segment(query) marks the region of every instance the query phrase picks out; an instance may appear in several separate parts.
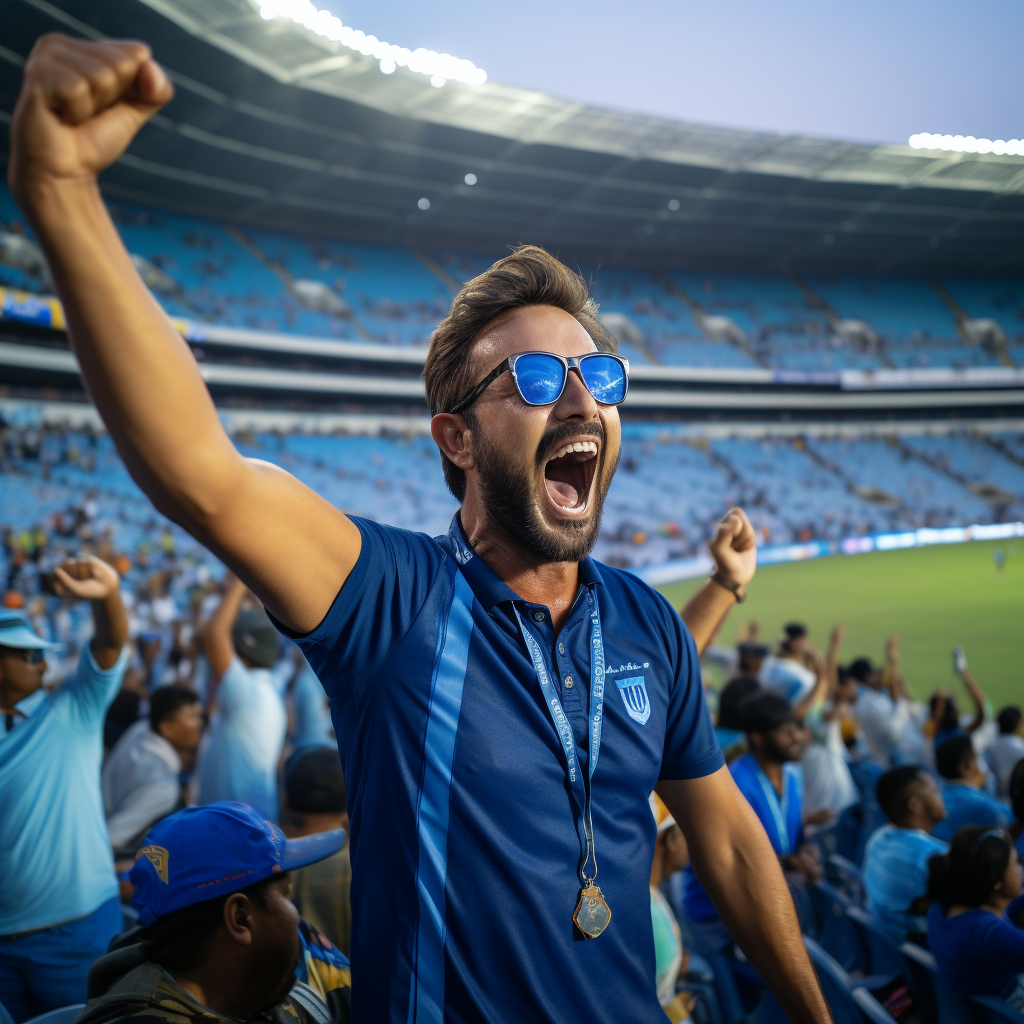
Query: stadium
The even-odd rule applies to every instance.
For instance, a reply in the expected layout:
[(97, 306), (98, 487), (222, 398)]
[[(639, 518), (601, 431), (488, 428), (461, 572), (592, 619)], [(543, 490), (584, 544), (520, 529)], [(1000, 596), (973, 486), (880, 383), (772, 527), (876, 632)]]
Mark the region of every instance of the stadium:
[[(133, 265), (186, 344), (236, 450), (280, 466), (345, 513), (434, 537), (445, 535), (459, 506), (441, 474), (423, 377), (431, 338), (464, 285), (523, 244), (541, 246), (583, 277), (628, 368), (619, 469), (608, 493), (594, 557), (659, 589), (681, 608), (717, 569), (709, 544), (730, 507), (742, 507), (757, 537), (759, 570), (747, 605), (718, 625), (712, 649), (774, 640), (796, 619), (823, 652), (833, 626), (845, 625), (844, 659), (861, 653), (881, 662), (888, 637), (899, 633), (906, 698), (931, 722), (936, 690), (973, 701), (950, 670), (950, 649), (965, 647), (987, 703), (971, 730), (979, 755), (995, 737), (994, 709), (1021, 703), (1024, 512), (1024, 152), (1017, 143), (980, 146), (916, 137), (913, 145), (877, 145), (713, 127), (595, 107), (489, 81), (468, 61), (385, 45), (296, 0), (10, 0), (0, 52), (0, 119), (11, 126), (30, 50), (47, 32), (92, 41), (144, 39), (174, 85), (174, 95), (99, 178), (101, 193)], [(84, 384), (43, 245), (6, 185), (0, 186), (0, 514), (4, 608), (64, 645), (53, 678), (69, 676), (91, 633), (85, 606), (56, 609), (53, 569), (84, 549), (119, 567), (130, 601), (135, 703), (120, 694), (105, 722), (111, 744), (158, 687), (192, 684), (205, 701), (200, 633), (221, 592), (222, 561), (154, 506), (130, 475)], [(936, 968), (865, 925), (864, 843), (885, 818), (873, 791), (881, 770), (868, 759), (850, 768), (860, 796), (818, 833), (826, 879), (797, 899), (816, 970), (836, 1020), (955, 1022), (1024, 1019), (945, 989)], [(696, 1024), (797, 1019), (751, 994), (683, 922), (683, 939), (698, 965), (682, 976)], [(703, 665), (709, 702), (739, 669), (724, 655)], [(895, 990), (910, 996), (911, 1013), (889, 999)]]

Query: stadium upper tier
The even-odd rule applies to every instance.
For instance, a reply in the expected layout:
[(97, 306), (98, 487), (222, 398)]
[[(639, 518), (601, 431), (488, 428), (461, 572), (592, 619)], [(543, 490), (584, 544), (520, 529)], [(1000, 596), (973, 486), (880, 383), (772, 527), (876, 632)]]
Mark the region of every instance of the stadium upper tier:
[(839, 273), (1016, 274), (1024, 273), (1024, 158), (734, 130), (599, 108), (497, 83), (437, 82), (401, 66), (384, 75), (381, 60), (281, 17), (263, 20), (256, 0), (13, 0), (0, 50), (0, 115), (11, 115), (22, 67), (36, 37), (56, 29), (94, 38), (124, 36), (146, 40), (172, 76), (177, 94), (102, 178), (109, 195), (236, 222), (417, 248), (501, 252), (507, 245), (533, 241), (580, 263)]
[[(582, 266), (606, 321), (634, 365), (825, 372), (846, 369), (1024, 366), (1024, 280), (1004, 279), (873, 277), (697, 272)], [(114, 201), (110, 204), (124, 241), (168, 313), (191, 321), (313, 337), (347, 339), (401, 346), (424, 346), (462, 281), (482, 271), (499, 255), (412, 250), (235, 226)], [(50, 290), (46, 269), (5, 186), (0, 196), (0, 285), (37, 292)]]
[[(626, 567), (654, 566), (700, 554), (718, 519), (733, 504), (742, 504), (759, 532), (761, 544), (780, 545), (812, 541), (840, 541), (861, 535), (1024, 520), (1024, 434), (998, 431), (989, 434), (909, 435), (888, 438), (819, 436), (695, 439), (666, 427), (625, 425), (621, 464), (608, 495), (596, 557)], [(108, 531), (116, 548), (133, 555), (167, 530), (177, 539), (178, 549), (204, 561), (210, 557), (181, 531), (159, 516), (128, 476), (107, 435), (49, 427), (23, 426), (0, 431), (0, 526), (10, 529), (15, 540), (38, 525), (49, 530), (55, 513), (61, 513), (65, 523), (77, 520), (69, 511), (91, 501), (95, 507), (89, 535), (94, 541)], [(457, 505), (444, 486), (437, 450), (429, 436), (384, 437), (241, 433), (234, 440), (242, 453), (282, 465), (341, 509), (376, 520), (434, 535), (444, 532)]]

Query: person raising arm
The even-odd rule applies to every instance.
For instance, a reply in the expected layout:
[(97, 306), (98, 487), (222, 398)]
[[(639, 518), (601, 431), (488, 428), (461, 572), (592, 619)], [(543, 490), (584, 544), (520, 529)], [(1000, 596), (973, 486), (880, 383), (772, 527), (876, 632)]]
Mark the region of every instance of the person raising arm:
[(69, 338), (87, 388), (133, 478), (160, 511), (183, 526), (236, 572), (284, 625), (305, 633), (319, 623), (359, 556), (360, 532), (343, 514), (289, 474), (269, 464), (240, 456), (225, 433), (191, 352), (136, 272), (101, 199), (96, 174), (117, 159), (143, 124), (173, 96), (172, 84), (142, 42), (85, 42), (54, 34), (40, 38), (29, 57), (11, 128), (10, 187), (43, 248), (67, 317)]

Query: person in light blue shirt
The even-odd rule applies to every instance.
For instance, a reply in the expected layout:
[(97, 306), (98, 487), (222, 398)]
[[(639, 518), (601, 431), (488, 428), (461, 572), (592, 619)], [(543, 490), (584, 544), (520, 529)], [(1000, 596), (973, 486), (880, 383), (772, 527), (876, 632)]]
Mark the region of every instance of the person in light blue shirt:
[(292, 688), (291, 695), (293, 728), (292, 743), (295, 749), (307, 746), (329, 743), (333, 746), (337, 742), (330, 712), (329, 701), (320, 682), (312, 668), (303, 660), (301, 669)]
[(225, 800), (246, 803), (271, 823), (279, 820), (277, 771), (287, 727), (281, 672), (275, 670), (279, 646), (278, 634), (262, 609), (238, 612), (247, 589), (238, 579), (231, 579), (226, 594), (204, 630), (203, 643), (214, 684), (211, 691), (217, 707), (210, 728), (210, 739), (201, 757), (198, 800), (201, 805)]
[(59, 646), (40, 639), (18, 613), (0, 612), (0, 939), (0, 1002), (18, 1022), (59, 1007), (85, 1001), (87, 968), (123, 927), (111, 846), (105, 821), (100, 782), (103, 725), (106, 711), (120, 687), (126, 664), (127, 617), (120, 597), (118, 573), (97, 558), (73, 559), (54, 571), (57, 596), (87, 599), (92, 603), (94, 636), (82, 654), (76, 674), (51, 693), (41, 687), (46, 668), (45, 652)]
[(947, 817), (933, 829), (933, 836), (949, 843), (960, 828), (967, 826), (1003, 828), (1009, 824), (1010, 816), (1007, 806), (981, 789), (985, 776), (981, 769), (970, 736), (962, 735), (945, 740), (936, 750), (936, 767), (943, 778), (942, 791)]
[(867, 908), (897, 942), (902, 943), (912, 934), (919, 935), (927, 930), (925, 918), (930, 857), (948, 852), (948, 844), (929, 834), (947, 816), (942, 795), (933, 777), (919, 766), (907, 765), (895, 768), (881, 775), (876, 785), (878, 803), (891, 823), (877, 830), (868, 841), (865, 854), (863, 876), (867, 899)]

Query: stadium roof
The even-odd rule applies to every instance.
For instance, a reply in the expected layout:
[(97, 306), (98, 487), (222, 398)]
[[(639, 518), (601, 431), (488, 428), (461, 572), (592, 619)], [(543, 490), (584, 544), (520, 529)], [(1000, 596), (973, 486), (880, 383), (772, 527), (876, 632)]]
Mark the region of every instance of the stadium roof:
[(582, 262), (817, 272), (1024, 273), (1024, 158), (867, 145), (818, 138), (717, 128), (593, 107), (499, 84), (431, 86), (425, 76), (403, 69), (382, 75), (379, 62), (281, 17), (267, 22), (251, 0), (8, 0), (0, 74), (0, 110), (10, 116), (23, 60), (37, 35), (55, 30), (146, 39), (174, 79), (178, 94), (103, 179), (108, 194), (224, 219), (417, 247), (504, 251), (512, 243), (537, 242)]

